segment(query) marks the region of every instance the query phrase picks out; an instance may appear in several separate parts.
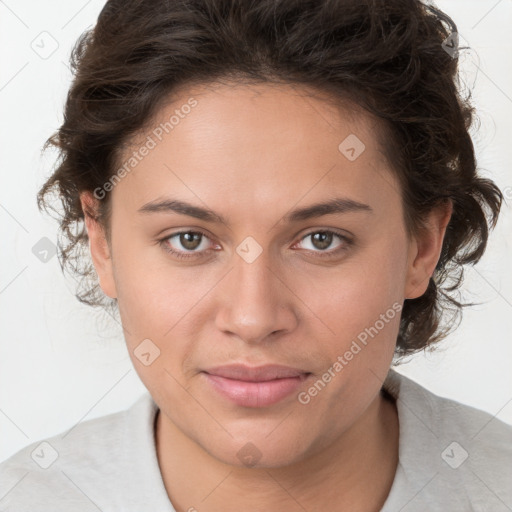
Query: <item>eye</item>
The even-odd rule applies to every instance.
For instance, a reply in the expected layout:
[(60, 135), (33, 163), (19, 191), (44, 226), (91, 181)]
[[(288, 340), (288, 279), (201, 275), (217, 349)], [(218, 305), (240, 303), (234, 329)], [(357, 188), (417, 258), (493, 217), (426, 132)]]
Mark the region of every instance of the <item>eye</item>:
[(199, 256), (209, 249), (209, 244), (204, 242), (210, 239), (203, 232), (189, 230), (175, 233), (160, 240), (160, 243), (166, 251), (179, 258), (191, 258)]
[[(309, 233), (302, 238), (301, 242), (310, 238), (310, 247), (306, 247), (306, 250), (316, 253), (321, 257), (328, 257), (335, 256), (349, 248), (352, 243), (352, 241), (346, 236), (330, 230), (317, 230)], [(337, 238), (342, 241), (333, 250), (327, 251), (326, 249), (331, 248), (336, 237)]]

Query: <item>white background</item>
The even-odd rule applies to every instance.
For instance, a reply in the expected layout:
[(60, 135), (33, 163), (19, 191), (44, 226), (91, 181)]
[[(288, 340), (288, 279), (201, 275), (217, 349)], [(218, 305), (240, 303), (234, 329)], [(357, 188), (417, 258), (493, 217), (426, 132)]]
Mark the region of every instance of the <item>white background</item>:
[[(56, 256), (44, 264), (33, 255), (32, 248), (44, 235), (55, 241), (56, 223), (37, 211), (35, 195), (53, 165), (52, 153), (42, 159), (40, 150), (45, 140), (61, 124), (63, 104), (71, 76), (67, 64), (71, 48), (79, 35), (93, 24), (105, 0), (31, 1), (0, 0), (0, 63), (1, 153), (0, 222), (2, 240), (0, 286), (1, 337), (0, 346), (0, 462), (26, 445), (65, 430), (78, 422), (127, 408), (145, 391), (131, 364), (119, 326), (112, 320), (79, 303), (73, 296), (74, 282), (63, 277)], [(512, 230), (510, 206), (505, 205), (499, 223), (492, 235), (486, 256), (476, 268), (467, 270), (464, 298), (483, 303), (465, 312), (462, 324), (434, 354), (417, 356), (398, 369), (434, 392), (487, 411), (512, 424), (512, 279), (510, 270)], [(473, 131), (480, 167), (494, 179), (512, 203), (512, 37), (512, 0), (438, 0), (437, 5), (453, 17), (463, 38), (477, 54), (464, 59), (465, 80), (474, 85), (473, 97), (481, 123)], [(40, 44), (41, 37), (45, 38), (46, 51), (58, 43), (57, 51), (44, 60), (30, 47)]]

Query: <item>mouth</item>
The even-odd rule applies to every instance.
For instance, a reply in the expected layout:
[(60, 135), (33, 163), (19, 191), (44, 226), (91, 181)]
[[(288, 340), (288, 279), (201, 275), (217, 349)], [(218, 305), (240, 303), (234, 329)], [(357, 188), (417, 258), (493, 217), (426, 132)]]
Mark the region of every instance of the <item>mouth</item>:
[(228, 365), (209, 369), (202, 372), (212, 389), (223, 398), (229, 400), (239, 406), (256, 408), (269, 406), (279, 402), (297, 390), (312, 373), (300, 369), (277, 365), (268, 365), (257, 367), (251, 367), (243, 365)]

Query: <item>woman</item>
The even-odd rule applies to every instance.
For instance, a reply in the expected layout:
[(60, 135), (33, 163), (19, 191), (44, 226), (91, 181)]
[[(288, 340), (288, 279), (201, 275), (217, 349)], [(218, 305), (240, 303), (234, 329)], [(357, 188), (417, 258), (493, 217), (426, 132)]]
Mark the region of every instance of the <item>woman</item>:
[[(438, 343), (452, 327), (443, 322), (443, 312), (463, 308), (453, 295), (460, 284), (463, 266), (479, 261), (500, 210), (502, 194), (492, 181), (478, 176), (470, 134), (472, 106), (457, 90), (457, 34), (451, 18), (415, 0), (358, 2), (346, 0), (298, 1), (186, 0), (165, 2), (108, 0), (95, 27), (80, 39), (73, 54), (75, 77), (67, 99), (64, 124), (48, 142), (62, 153), (56, 170), (37, 196), (43, 208), (55, 190), (63, 203), (61, 259), (83, 278), (77, 295), (81, 302), (118, 309), (132, 362), (149, 393), (124, 412), (80, 423), (70, 431), (24, 448), (0, 466), (1, 504), (4, 510), (111, 510), (206, 511), (349, 510), (353, 511), (510, 510), (510, 454), (511, 428), (484, 413), (433, 394), (390, 369), (397, 359)], [(86, 266), (89, 251), (94, 267)]]

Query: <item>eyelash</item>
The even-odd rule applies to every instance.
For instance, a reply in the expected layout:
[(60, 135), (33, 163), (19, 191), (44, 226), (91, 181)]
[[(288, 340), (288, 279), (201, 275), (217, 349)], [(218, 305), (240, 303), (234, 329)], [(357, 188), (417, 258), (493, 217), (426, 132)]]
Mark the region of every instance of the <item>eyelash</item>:
[[(330, 258), (338, 256), (342, 252), (347, 250), (353, 243), (353, 241), (347, 237), (335, 231), (325, 229), (327, 230), (316, 230), (308, 233), (299, 240), (300, 242), (309, 236), (319, 233), (332, 234), (341, 239), (344, 243), (344, 245), (332, 251), (310, 251), (322, 258)], [(186, 233), (199, 234), (209, 239), (207, 234), (199, 230), (183, 230), (167, 236), (158, 241), (165, 251), (180, 259), (186, 260), (184, 259), (197, 258), (197, 254), (202, 255), (198, 252), (191, 252), (189, 253), (178, 251), (171, 249), (167, 242), (172, 238)]]

